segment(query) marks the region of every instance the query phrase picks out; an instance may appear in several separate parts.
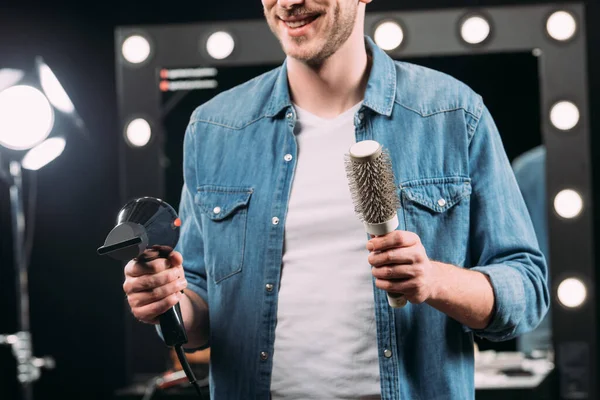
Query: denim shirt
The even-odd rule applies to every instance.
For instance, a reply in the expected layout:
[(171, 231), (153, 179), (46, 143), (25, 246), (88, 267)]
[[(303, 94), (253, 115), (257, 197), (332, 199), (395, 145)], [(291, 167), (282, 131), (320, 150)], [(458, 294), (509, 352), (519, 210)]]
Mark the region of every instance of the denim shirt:
[[(466, 86), (445, 74), (403, 62), (395, 62), (368, 37), (364, 38), (373, 61), (363, 105), (354, 117), (356, 142), (373, 138), (390, 151), (401, 203), (398, 229), (418, 233), (430, 259), (482, 272), (490, 278), (495, 293), (494, 318), (484, 330), (474, 331), (426, 304), (408, 305), (401, 309), (389, 308), (385, 292), (375, 288), (374, 293), (382, 399), (474, 399), (473, 334), (495, 341), (508, 340), (533, 329), (546, 313), (549, 301), (546, 264), (498, 132), (482, 98)], [(298, 152), (294, 134), (296, 114), (289, 95), (286, 62), (282, 66), (221, 94), (194, 110), (184, 140), (184, 181), (180, 209), (183, 226), (177, 250), (183, 255), (188, 287), (208, 302), (210, 318), (210, 392), (213, 399), (269, 399), (286, 215)], [(323, 285), (335, 285), (335, 277), (323, 277)], [(365, 268), (370, 268), (365, 254)]]

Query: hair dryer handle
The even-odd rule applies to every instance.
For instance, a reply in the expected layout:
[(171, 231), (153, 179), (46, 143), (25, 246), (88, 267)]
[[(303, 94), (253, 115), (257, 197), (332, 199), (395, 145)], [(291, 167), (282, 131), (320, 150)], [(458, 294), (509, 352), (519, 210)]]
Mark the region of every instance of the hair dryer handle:
[[(159, 317), (160, 327), (164, 342), (168, 346), (173, 346), (185, 344), (188, 340), (182, 317), (180, 304), (178, 303)], [(156, 245), (148, 249), (137, 257), (139, 262), (149, 262), (161, 258), (168, 259), (170, 254), (173, 250), (173, 248), (166, 246), (160, 246)]]
[(161, 331), (164, 341), (167, 346), (172, 346), (181, 345), (187, 343), (188, 339), (182, 318), (180, 304), (178, 303), (173, 307), (159, 317)]

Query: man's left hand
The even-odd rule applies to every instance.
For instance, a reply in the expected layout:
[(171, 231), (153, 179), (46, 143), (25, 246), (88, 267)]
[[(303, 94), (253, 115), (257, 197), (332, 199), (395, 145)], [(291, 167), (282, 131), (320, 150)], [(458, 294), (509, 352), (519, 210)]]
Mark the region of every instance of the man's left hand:
[(436, 287), (436, 276), (435, 265), (429, 259), (418, 235), (407, 231), (394, 231), (384, 236), (372, 238), (367, 244), (367, 248), (370, 252), (368, 259), (369, 263), (373, 266), (372, 273), (375, 278), (377, 287), (390, 293), (402, 293), (412, 304), (421, 304), (434, 296)]

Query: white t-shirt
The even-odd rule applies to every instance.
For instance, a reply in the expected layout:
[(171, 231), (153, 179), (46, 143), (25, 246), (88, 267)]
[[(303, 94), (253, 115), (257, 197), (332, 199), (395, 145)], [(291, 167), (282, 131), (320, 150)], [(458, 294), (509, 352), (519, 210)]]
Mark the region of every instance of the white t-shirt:
[(380, 399), (380, 380), (372, 278), (366, 247), (367, 235), (354, 210), (345, 170), (344, 157), (355, 142), (354, 117), (361, 103), (333, 119), (323, 119), (297, 107), (298, 120), (295, 134), (298, 145), (298, 156), (286, 221), (282, 274), (279, 297), (271, 390), (273, 400), (308, 399)]

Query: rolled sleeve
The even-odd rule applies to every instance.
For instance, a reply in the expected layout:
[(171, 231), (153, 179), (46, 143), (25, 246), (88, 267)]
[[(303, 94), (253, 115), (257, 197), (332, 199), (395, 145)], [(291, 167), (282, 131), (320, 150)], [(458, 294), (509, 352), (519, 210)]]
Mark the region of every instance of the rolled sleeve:
[(492, 318), (488, 326), (483, 330), (475, 330), (474, 333), (481, 336), (487, 336), (488, 339), (501, 341), (509, 338), (514, 335), (517, 326), (515, 325), (514, 316), (523, 315), (526, 302), (517, 300), (525, 297), (525, 292), (522, 275), (516, 269), (503, 265), (491, 265), (489, 266), (472, 268), (472, 270), (481, 272), (489, 277), (494, 292), (495, 304)]
[(492, 341), (508, 340), (535, 329), (547, 312), (549, 304), (549, 292), (547, 286), (547, 264), (536, 237), (532, 222), (504, 148), (497, 128), (487, 108), (482, 105), (482, 115), (475, 125), (470, 145), (470, 171), (472, 179), (473, 191), (471, 199), (471, 233), (470, 254), (472, 269), (488, 276), (494, 292), (494, 309), (490, 323), (485, 329), (472, 331), (477, 335)]

